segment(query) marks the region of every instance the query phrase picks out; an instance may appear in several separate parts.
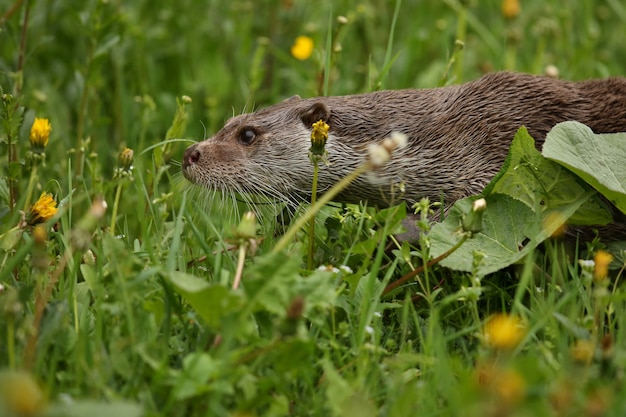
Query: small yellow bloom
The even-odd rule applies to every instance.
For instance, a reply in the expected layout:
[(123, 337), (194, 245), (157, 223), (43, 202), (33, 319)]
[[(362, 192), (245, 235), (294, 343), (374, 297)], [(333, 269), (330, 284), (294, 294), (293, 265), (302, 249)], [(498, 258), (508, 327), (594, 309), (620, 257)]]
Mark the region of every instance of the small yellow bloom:
[(585, 340), (579, 339), (575, 344), (570, 350), (571, 355), (574, 361), (583, 364), (590, 364), (594, 356), (595, 348), (595, 343), (590, 340)]
[(508, 403), (518, 403), (524, 396), (526, 388), (526, 384), (524, 379), (518, 372), (513, 369), (506, 369), (508, 370), (503, 370), (498, 379), (495, 389), (499, 396)]
[(56, 214), (58, 210), (56, 206), (56, 202), (53, 197), (50, 193), (43, 192), (38, 200), (30, 207), (30, 211), (28, 217), (27, 223), (30, 225), (34, 225), (45, 222), (51, 218)]
[(507, 350), (515, 348), (521, 341), (524, 337), (526, 332), (525, 327), (520, 318), (505, 314), (496, 314), (488, 319), (484, 328), (484, 339), (486, 344), (496, 349)]
[(44, 118), (36, 118), (31, 128), (30, 137), (30, 142), (34, 152), (42, 152), (45, 148), (47, 146), (51, 130), (51, 125), (48, 119)]
[(306, 60), (312, 55), (313, 49), (314, 44), (312, 39), (306, 36), (298, 36), (295, 41), (291, 48), (291, 53), (293, 57), (299, 60)]
[(504, 404), (513, 405), (523, 399), (526, 393), (526, 382), (522, 375), (516, 370), (512, 368), (501, 368), (492, 364), (478, 367), (477, 371), (477, 381), (480, 387), (488, 394), (501, 400)]
[(313, 123), (312, 127), (311, 136), (311, 152), (315, 155), (323, 155), (326, 142), (328, 138), (329, 125), (322, 120), (318, 120), (320, 121)]
[(521, 10), (521, 8), (519, 0), (503, 0), (501, 10), (504, 17), (508, 19), (512, 19), (518, 16)]
[(23, 371), (5, 371), (0, 372), (0, 410), (5, 410), (9, 415), (22, 416), (29, 416), (40, 415), (44, 409), (46, 401), (44, 393), (32, 375)]
[(594, 271), (594, 278), (596, 281), (600, 281), (607, 277), (608, 273), (608, 268), (613, 259), (613, 255), (606, 251), (600, 250), (595, 253), (594, 259), (595, 264)]

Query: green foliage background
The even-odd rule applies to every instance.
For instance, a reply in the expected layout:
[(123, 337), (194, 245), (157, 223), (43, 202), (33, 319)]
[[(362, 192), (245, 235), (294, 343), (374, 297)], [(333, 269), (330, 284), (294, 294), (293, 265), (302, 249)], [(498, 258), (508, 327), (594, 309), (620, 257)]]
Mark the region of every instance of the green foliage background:
[[(18, 153), (14, 164), (8, 164), (7, 130), (2, 131), (0, 234), (7, 234), (19, 221), (30, 176), (28, 135), (35, 116), (49, 118), (53, 126), (45, 166), (40, 166), (34, 196), (50, 190), (61, 203), (55, 229), (50, 228), (44, 256), (39, 253), (28, 229), (10, 249), (3, 248), (0, 278), (0, 369), (25, 370), (27, 379), (36, 380), (49, 405), (43, 406), (30, 394), (24, 404), (35, 404), (32, 414), (0, 402), (0, 412), (28, 415), (202, 416), (287, 415), (395, 416), (410, 415), (623, 415), (626, 351), (624, 291), (612, 282), (597, 283), (576, 259), (591, 256), (601, 245), (591, 245), (589, 254), (569, 253), (558, 243), (548, 242), (545, 253), (529, 255), (522, 265), (485, 278), (475, 273), (455, 273), (440, 267), (429, 268), (404, 292), (382, 295), (386, 283), (405, 274), (429, 254), (405, 245), (389, 252), (382, 247), (403, 213), (391, 210), (377, 213), (360, 208), (329, 209), (319, 216), (315, 265), (348, 266), (352, 272), (303, 268), (305, 248), (296, 242), (288, 255), (270, 252), (275, 243), (273, 218), (262, 223), (256, 256), (249, 255), (241, 290), (230, 290), (237, 265), (237, 250), (229, 250), (238, 212), (181, 190), (180, 160), (188, 142), (152, 147), (171, 137), (199, 140), (217, 131), (228, 117), (290, 97), (324, 94), (326, 40), (333, 38), (327, 94), (350, 94), (384, 88), (433, 87), (475, 79), (486, 71), (503, 69), (539, 73), (554, 65), (562, 78), (575, 80), (626, 74), (626, 7), (619, 1), (524, 1), (516, 18), (503, 17), (500, 1), (307, 1), (295, 0), (154, 2), (144, 1), (15, 0), (0, 7), (0, 86), (24, 107), (23, 123), (12, 143)], [(484, 343), (481, 328), (491, 313), (509, 311), (522, 319), (526, 329), (522, 343), (503, 352)], [(135, 150), (134, 181), (112, 178), (118, 154), (125, 146)], [(299, 34), (313, 38), (315, 49), (310, 59), (298, 62), (289, 49)], [(103, 220), (85, 226), (91, 202), (101, 194), (110, 205)], [(0, 387), (19, 386), (7, 370), (0, 377)], [(87, 245), (77, 246), (76, 234), (87, 227)], [(591, 354), (580, 356), (580, 340), (591, 343)], [(9, 201), (9, 185), (17, 191), (16, 209)], [(32, 265), (38, 258), (48, 266), (42, 272)], [(39, 326), (34, 325), (38, 307), (44, 307)], [(191, 104), (177, 105), (183, 95), (191, 97)], [(337, 16), (346, 16), (348, 24), (338, 24)], [(118, 225), (114, 236), (108, 225)]]

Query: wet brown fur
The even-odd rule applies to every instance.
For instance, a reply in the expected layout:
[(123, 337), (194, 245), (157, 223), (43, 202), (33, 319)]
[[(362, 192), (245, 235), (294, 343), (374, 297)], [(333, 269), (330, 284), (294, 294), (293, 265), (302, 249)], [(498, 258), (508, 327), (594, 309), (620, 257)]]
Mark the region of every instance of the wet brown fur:
[[(337, 201), (353, 203), (366, 200), (376, 206), (387, 206), (401, 199), (412, 203), (426, 197), (438, 202), (443, 195), (446, 203), (480, 192), (502, 165), (513, 137), (520, 126), (526, 126), (540, 148), (548, 131), (558, 122), (576, 120), (590, 126), (595, 133), (626, 132), (626, 79), (620, 78), (574, 82), (517, 73), (497, 72), (465, 84), (433, 89), (393, 90), (357, 95), (303, 99), (293, 98), (255, 112), (234, 117), (213, 137), (192, 146), (186, 151), (182, 171), (187, 179), (208, 188), (230, 192), (263, 194), (277, 200), (295, 203), (307, 198), (312, 180), (312, 168), (308, 158), (311, 124), (321, 118), (331, 125), (327, 145), (329, 166), (321, 166), (319, 188), (323, 191), (364, 161), (367, 146), (398, 131), (408, 135), (408, 146), (399, 152), (375, 176), (363, 176), (338, 196)], [(245, 129), (254, 131), (256, 136), (248, 145), (239, 140)], [(392, 184), (404, 184), (404, 194), (400, 196)]]

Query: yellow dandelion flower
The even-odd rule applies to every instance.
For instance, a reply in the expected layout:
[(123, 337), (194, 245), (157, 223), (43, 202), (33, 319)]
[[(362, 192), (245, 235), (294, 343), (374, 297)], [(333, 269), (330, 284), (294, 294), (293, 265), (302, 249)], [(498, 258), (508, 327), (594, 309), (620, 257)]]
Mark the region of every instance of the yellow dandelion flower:
[(508, 369), (503, 371), (499, 377), (495, 388), (500, 398), (509, 403), (517, 403), (523, 398), (526, 388), (526, 383), (523, 377), (518, 372), (513, 369)]
[(484, 328), (484, 339), (486, 344), (496, 349), (505, 350), (513, 349), (521, 342), (525, 335), (525, 327), (520, 318), (505, 314), (496, 314), (488, 319)]
[(613, 259), (613, 255), (606, 251), (600, 250), (595, 253), (594, 259), (595, 264), (594, 269), (594, 278), (596, 281), (600, 281), (607, 277), (608, 273), (608, 268)]
[(34, 152), (42, 152), (45, 148), (47, 146), (51, 130), (52, 130), (51, 125), (48, 119), (44, 118), (36, 118), (31, 128), (30, 137), (30, 142)]
[(315, 155), (322, 155), (328, 138), (329, 125), (322, 120), (318, 120), (320, 121), (313, 123), (312, 127), (311, 136), (311, 152)]
[(2, 371), (0, 374), (0, 409), (4, 410), (10, 415), (29, 416), (40, 415), (45, 407), (46, 400), (43, 392), (32, 375), (23, 371)]
[(595, 350), (595, 343), (590, 340), (584, 340), (580, 339), (571, 347), (570, 352), (573, 360), (578, 363), (583, 364), (590, 364), (593, 358)]
[(291, 53), (293, 57), (299, 60), (306, 60), (312, 55), (313, 49), (314, 44), (312, 39), (306, 36), (298, 36), (295, 41), (291, 48)]
[(521, 8), (519, 0), (503, 0), (501, 8), (502, 14), (506, 19), (512, 19), (518, 16), (521, 11)]
[(28, 225), (34, 225), (45, 222), (51, 218), (56, 214), (58, 210), (56, 206), (57, 204), (53, 197), (50, 193), (43, 192), (40, 197), (30, 208), (27, 221)]
[(490, 364), (477, 367), (477, 381), (480, 387), (486, 393), (499, 399), (508, 404), (515, 404), (524, 398), (526, 391), (526, 382), (522, 375), (516, 370), (512, 368), (503, 368)]

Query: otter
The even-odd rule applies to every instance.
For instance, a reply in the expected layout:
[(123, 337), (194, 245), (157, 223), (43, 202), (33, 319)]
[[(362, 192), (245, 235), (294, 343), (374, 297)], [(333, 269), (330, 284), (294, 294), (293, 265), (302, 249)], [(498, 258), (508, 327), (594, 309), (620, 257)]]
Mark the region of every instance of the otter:
[(188, 180), (212, 190), (249, 195), (257, 195), (295, 205), (309, 198), (313, 172), (308, 156), (312, 124), (323, 119), (330, 127), (327, 145), (329, 165), (320, 164), (318, 188), (322, 193), (364, 161), (368, 145), (390, 136), (393, 131), (407, 135), (408, 145), (394, 153), (392, 160), (371, 175), (361, 176), (336, 197), (335, 201), (349, 203), (366, 201), (371, 205), (385, 207), (404, 201), (414, 203), (424, 197), (449, 204), (457, 200), (480, 192), (499, 170), (506, 157), (510, 143), (519, 127), (525, 126), (540, 148), (549, 130), (559, 122), (574, 120), (584, 123), (597, 133), (626, 132), (626, 78), (616, 78), (571, 82), (548, 77), (508, 72), (495, 72), (464, 84), (428, 89), (387, 90), (363, 94), (302, 99), (296, 96), (258, 111), (233, 117), (212, 137), (189, 147), (184, 154), (181, 171)]

